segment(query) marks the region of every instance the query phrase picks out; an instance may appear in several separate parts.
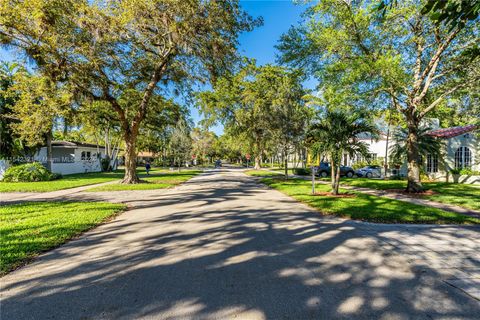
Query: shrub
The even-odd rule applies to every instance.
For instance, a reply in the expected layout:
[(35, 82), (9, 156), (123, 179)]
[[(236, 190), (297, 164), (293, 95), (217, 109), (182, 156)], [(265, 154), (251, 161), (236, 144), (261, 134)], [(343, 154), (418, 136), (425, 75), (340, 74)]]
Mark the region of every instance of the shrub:
[(389, 178), (389, 180), (404, 180), (404, 176), (403, 178), (400, 174), (395, 174), (397, 175), (391, 175)]
[(63, 177), (63, 175), (59, 173), (52, 173), (51, 172), (52, 176), (51, 180), (55, 180), (62, 179)]
[(450, 173), (453, 174), (460, 174), (461, 169), (457, 168), (459, 169), (455, 168), (457, 169), (450, 169)]
[(359, 161), (355, 162), (352, 166), (352, 168), (355, 170), (357, 170), (364, 167), (368, 165), (369, 164), (365, 161)]
[[(480, 174), (480, 172), (478, 171), (473, 170), (470, 168), (464, 168), (460, 169), (451, 169), (452, 174), (469, 175), (476, 175)], [(452, 171), (455, 171), (455, 173), (453, 172)]]
[(5, 173), (2, 181), (7, 182), (26, 182), (47, 181), (52, 180), (58, 177), (57, 175), (53, 174), (46, 169), (43, 165), (37, 162), (32, 162), (34, 163), (29, 163), (13, 166), (7, 169)]
[(107, 172), (105, 171), (110, 171), (110, 157), (106, 156), (108, 157), (102, 158), (100, 159), (102, 170), (102, 171)]
[(294, 168), (293, 171), (295, 175), (309, 175), (311, 174), (311, 170), (308, 168)]

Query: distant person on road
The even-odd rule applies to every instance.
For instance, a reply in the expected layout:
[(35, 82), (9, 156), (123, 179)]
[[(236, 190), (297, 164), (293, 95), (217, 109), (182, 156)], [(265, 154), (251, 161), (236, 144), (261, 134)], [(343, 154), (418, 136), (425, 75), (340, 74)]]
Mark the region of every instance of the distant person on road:
[(150, 163), (148, 160), (145, 165), (145, 167), (147, 175), (149, 175), (149, 174), (151, 167)]
[(216, 160), (215, 163), (215, 168), (220, 168), (222, 165), (221, 160)]

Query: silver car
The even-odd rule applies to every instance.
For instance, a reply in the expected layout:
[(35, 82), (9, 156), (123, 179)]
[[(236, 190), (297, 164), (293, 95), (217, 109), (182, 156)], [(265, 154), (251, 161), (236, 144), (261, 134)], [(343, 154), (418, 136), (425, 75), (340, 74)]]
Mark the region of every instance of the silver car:
[(381, 177), (381, 168), (380, 166), (376, 166), (372, 165), (370, 166), (366, 166), (362, 168), (357, 170), (356, 173), (359, 176), (363, 177), (372, 178)]

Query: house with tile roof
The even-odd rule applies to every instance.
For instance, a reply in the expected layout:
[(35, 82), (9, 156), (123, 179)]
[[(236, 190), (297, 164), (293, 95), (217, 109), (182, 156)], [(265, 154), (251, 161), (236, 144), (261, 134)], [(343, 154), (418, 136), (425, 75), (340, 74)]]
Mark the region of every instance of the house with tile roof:
[(447, 128), (443, 128), (432, 130), (428, 134), (444, 141), (444, 149), (439, 157), (430, 155), (425, 160), (425, 171), (431, 178), (443, 181), (454, 181), (460, 179), (458, 182), (473, 183), (480, 183), (480, 177), (459, 177), (451, 173), (452, 170), (469, 169), (474, 172), (480, 171), (480, 127), (474, 124), (470, 125)]
[[(460, 170), (468, 167), (472, 172), (480, 171), (480, 127), (474, 125), (470, 125), (447, 128), (438, 128), (439, 123), (430, 119), (428, 125), (438, 127), (427, 133), (443, 141), (444, 147), (440, 156), (432, 155), (427, 155), (426, 159), (423, 159), (424, 170), (431, 179), (442, 181), (453, 181), (469, 183), (480, 183), (480, 177), (460, 177), (451, 173), (452, 169)], [(387, 136), (383, 131), (377, 139), (373, 139), (369, 134), (360, 134), (358, 138), (368, 146), (370, 156), (369, 161), (379, 159), (382, 163), (385, 158), (385, 153), (390, 159), (390, 148), (394, 142), (391, 135), (387, 147)], [(352, 166), (359, 161), (366, 161), (365, 157), (358, 155), (351, 157), (345, 154), (342, 160), (342, 165)], [(402, 176), (407, 176), (407, 163), (404, 163), (400, 168), (389, 168), (389, 174), (399, 174)]]

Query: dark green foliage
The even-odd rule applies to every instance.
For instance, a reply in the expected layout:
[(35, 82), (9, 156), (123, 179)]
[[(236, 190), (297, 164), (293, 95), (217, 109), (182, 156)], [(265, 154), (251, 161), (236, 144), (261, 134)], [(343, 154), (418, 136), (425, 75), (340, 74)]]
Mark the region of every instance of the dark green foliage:
[(0, 158), (6, 158), (14, 156), (15, 151), (15, 137), (10, 126), (10, 124), (18, 121), (8, 116), (11, 112), (11, 106), (15, 99), (7, 95), (7, 91), (13, 84), (12, 74), (13, 74), (16, 68), (15, 64), (2, 63), (0, 67)]
[(311, 174), (311, 170), (308, 168), (294, 168), (293, 171), (295, 175), (309, 175)]
[(100, 161), (101, 163), (102, 171), (111, 171), (110, 164), (110, 158), (108, 157), (104, 158), (103, 157)]
[[(420, 152), (420, 159), (418, 159), (421, 164), (423, 158), (425, 160), (428, 154), (434, 155), (441, 156), (442, 145), (442, 141), (427, 133), (432, 129), (428, 128), (422, 128), (418, 130), (418, 144)], [(401, 164), (406, 161), (407, 155), (407, 146), (406, 146), (408, 135), (408, 130), (403, 128), (396, 131), (393, 135), (393, 142), (394, 142), (390, 148), (391, 155), (391, 159), (392, 163), (397, 164)]]
[(28, 163), (10, 167), (6, 171), (3, 178), (2, 182), (25, 182), (48, 181), (57, 178), (57, 176), (48, 171), (43, 165), (37, 162), (32, 163)]
[(480, 0), (428, 0), (420, 13), (429, 15), (431, 19), (437, 23), (444, 23), (451, 26), (452, 28), (458, 25), (463, 27), (467, 21), (472, 21), (478, 18), (480, 11)]
[(462, 175), (480, 175), (480, 172), (478, 171), (473, 170), (470, 168), (453, 168), (455, 169), (451, 169), (450, 172), (451, 174)]

